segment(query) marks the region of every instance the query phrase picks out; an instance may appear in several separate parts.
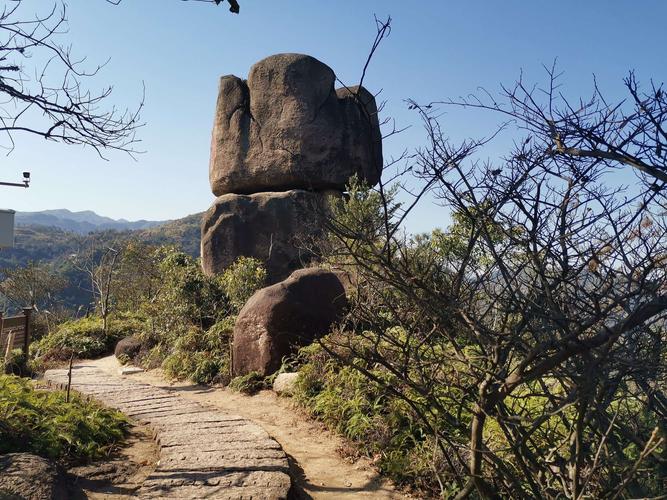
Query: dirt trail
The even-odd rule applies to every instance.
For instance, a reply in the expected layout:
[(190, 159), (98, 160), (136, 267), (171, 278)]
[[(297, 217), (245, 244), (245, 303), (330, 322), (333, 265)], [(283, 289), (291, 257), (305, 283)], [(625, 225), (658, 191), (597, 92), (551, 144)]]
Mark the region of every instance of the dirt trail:
[[(409, 497), (394, 490), (389, 482), (379, 476), (368, 459), (362, 458), (351, 464), (342, 458), (338, 451), (344, 444), (343, 440), (329, 432), (319, 424), (308, 419), (293, 409), (288, 399), (278, 397), (271, 391), (263, 391), (253, 396), (246, 396), (226, 389), (205, 387), (181, 382), (169, 382), (163, 378), (160, 369), (126, 376), (131, 379), (173, 391), (181, 397), (212, 406), (222, 411), (252, 420), (262, 426), (282, 447), (289, 457), (293, 479), (298, 483), (303, 498), (326, 499), (401, 499)], [(117, 376), (120, 367), (114, 355), (94, 361), (85, 362)]]

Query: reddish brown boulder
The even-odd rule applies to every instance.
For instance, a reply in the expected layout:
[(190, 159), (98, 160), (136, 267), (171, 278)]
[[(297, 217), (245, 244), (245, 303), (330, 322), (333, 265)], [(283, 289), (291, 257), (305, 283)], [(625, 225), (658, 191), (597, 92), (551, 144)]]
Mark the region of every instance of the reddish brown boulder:
[(235, 324), (233, 343), (233, 371), (236, 376), (258, 371), (262, 375), (268, 375), (280, 368), (283, 357), (293, 353), (298, 348), (311, 343), (329, 332), (333, 324), (342, 318), (347, 304), (344, 287), (336, 273), (318, 268), (309, 268), (296, 271), (286, 280), (258, 291), (249, 300), (240, 312)]

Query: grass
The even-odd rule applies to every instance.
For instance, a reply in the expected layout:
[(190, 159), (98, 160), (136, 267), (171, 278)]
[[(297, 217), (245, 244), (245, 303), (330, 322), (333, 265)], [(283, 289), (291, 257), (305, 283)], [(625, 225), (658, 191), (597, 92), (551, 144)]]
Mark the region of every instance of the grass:
[[(391, 478), (397, 484), (413, 488), (425, 496), (436, 496), (440, 490), (433, 480), (432, 470), (442, 459), (437, 452), (433, 441), (408, 404), (374, 382), (370, 381), (358, 371), (329, 356), (317, 343), (301, 349), (298, 357), (300, 362), (299, 377), (294, 390), (294, 401), (314, 418), (323, 422), (328, 428), (345, 437), (349, 444), (349, 451), (370, 457), (382, 473)], [(372, 366), (365, 366), (375, 375), (397, 385), (400, 381), (391, 379), (389, 374)]]
[(67, 403), (64, 391), (52, 391), (36, 389), (31, 380), (10, 375), (0, 375), (0, 454), (15, 452), (28, 452), (67, 463), (86, 461), (105, 456), (113, 446), (123, 440), (127, 433), (129, 422), (120, 412), (102, 407), (96, 403), (85, 400), (74, 394)]

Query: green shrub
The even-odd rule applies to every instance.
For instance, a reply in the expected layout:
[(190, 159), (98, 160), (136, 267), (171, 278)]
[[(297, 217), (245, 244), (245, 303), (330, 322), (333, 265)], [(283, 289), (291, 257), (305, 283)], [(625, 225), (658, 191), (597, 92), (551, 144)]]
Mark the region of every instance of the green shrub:
[(193, 326), (180, 332), (180, 336), (174, 340), (168, 353), (162, 362), (162, 366), (167, 376), (178, 379), (189, 379), (197, 383), (228, 383), (230, 379), (230, 344), (234, 321), (234, 317), (228, 317), (217, 323), (205, 331)]
[(258, 290), (264, 286), (266, 279), (266, 271), (259, 260), (247, 257), (240, 257), (222, 275), (221, 280), (225, 291), (229, 299), (230, 304), (234, 313), (237, 314), (251, 296)]
[(256, 393), (263, 389), (268, 389), (268, 384), (267, 379), (257, 372), (251, 372), (245, 375), (236, 377), (231, 380), (228, 386), (231, 389), (242, 393), (251, 395)]
[[(293, 396), (296, 402), (312, 416), (325, 423), (329, 428), (350, 440), (357, 452), (373, 458), (381, 471), (400, 484), (409, 484), (425, 492), (438, 493), (439, 489), (433, 482), (433, 462), (440, 459), (433, 442), (410, 406), (376, 383), (371, 381), (355, 368), (343, 364), (323, 350), (319, 343), (300, 349), (298, 360), (301, 364)], [(383, 370), (373, 366), (363, 366), (373, 375), (391, 383), (401, 383)], [(364, 349), (359, 341), (356, 349)]]
[(116, 344), (119, 340), (143, 327), (141, 320), (133, 317), (125, 317), (110, 319), (108, 323), (108, 328), (105, 334), (102, 321), (99, 317), (86, 317), (80, 319), (68, 321), (59, 326), (59, 328), (31, 345), (31, 354), (43, 360), (63, 361), (69, 359), (72, 354), (77, 358), (92, 358), (112, 352)]
[(147, 319), (141, 331), (137, 336), (144, 346), (146, 353), (140, 363), (146, 367), (162, 366), (167, 376), (179, 379), (189, 379), (198, 383), (228, 383), (230, 379), (230, 362), (231, 340), (235, 319), (235, 314), (255, 291), (264, 284), (266, 273), (258, 260), (242, 257), (236, 262), (220, 277), (209, 277), (204, 275), (198, 262), (181, 252), (165, 249), (158, 263), (161, 287), (152, 300), (144, 303), (141, 308)]
[(111, 446), (122, 440), (126, 435), (128, 423), (124, 416), (116, 411), (104, 408), (93, 402), (85, 400), (73, 393), (69, 404), (65, 400), (64, 391), (35, 390), (30, 380), (8, 375), (0, 375), (0, 454), (15, 452), (29, 452), (65, 462), (103, 457)]
[(102, 320), (95, 318), (85, 318), (66, 322), (55, 331), (47, 335), (37, 342), (30, 346), (37, 357), (47, 360), (68, 360), (72, 354), (76, 357), (85, 358), (91, 358), (103, 354), (107, 348), (106, 336), (102, 326)]
[(10, 351), (8, 357), (0, 357), (0, 367), (4, 367), (4, 373), (22, 376), (29, 376), (32, 372), (32, 367), (30, 364), (28, 359), (21, 348), (17, 348)]

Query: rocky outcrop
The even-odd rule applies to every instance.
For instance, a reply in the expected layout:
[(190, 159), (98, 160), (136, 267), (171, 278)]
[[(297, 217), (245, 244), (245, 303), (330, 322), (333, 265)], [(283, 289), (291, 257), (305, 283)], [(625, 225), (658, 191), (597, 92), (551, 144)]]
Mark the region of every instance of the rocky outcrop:
[(266, 192), (249, 195), (228, 194), (217, 198), (212, 206), (204, 216), (202, 226), (201, 254), (204, 271), (209, 274), (220, 274), (241, 255), (256, 258), (263, 262), (267, 270), (267, 283), (274, 283), (286, 278), (291, 272), (306, 265), (312, 258), (312, 243), (322, 230), (322, 219), (329, 211), (330, 197), (338, 196), (336, 192), (319, 193), (300, 190), (291, 190), (284, 192)]
[(65, 500), (69, 497), (63, 472), (58, 465), (47, 459), (27, 453), (11, 453), (0, 456), (0, 498), (35, 500)]
[(247, 82), (235, 76), (223, 76), (220, 81), (212, 138), (209, 174), (212, 191), (218, 196), (228, 193), (246, 194), (262, 191), (344, 189), (350, 177), (355, 174), (372, 185), (378, 182), (382, 166), (382, 143), (374, 96), (364, 89), (356, 87), (334, 90), (335, 74), (330, 68), (311, 56), (297, 54), (277, 54), (258, 62), (251, 68)]
[(299, 54), (278, 54), (260, 61), (251, 68), (247, 81), (231, 75), (221, 77), (213, 127), (209, 173), (212, 192), (218, 197), (203, 218), (201, 252), (203, 269), (208, 275), (221, 273), (241, 256), (254, 257), (264, 262), (267, 268), (267, 283), (275, 283), (312, 260), (313, 254), (308, 249), (314, 239), (321, 234), (327, 214), (327, 199), (332, 194), (340, 196), (354, 174), (371, 186), (379, 181), (382, 165), (382, 143), (375, 97), (362, 87), (334, 89), (336, 78), (332, 69), (311, 56)]
[(233, 370), (236, 376), (253, 372), (268, 375), (274, 372), (280, 367), (283, 357), (293, 353), (298, 347), (311, 343), (316, 339), (328, 333), (333, 324), (341, 319), (347, 304), (344, 287), (336, 273), (317, 268), (297, 270), (284, 281), (260, 290), (253, 295), (239, 313), (234, 329), (233, 348)]

